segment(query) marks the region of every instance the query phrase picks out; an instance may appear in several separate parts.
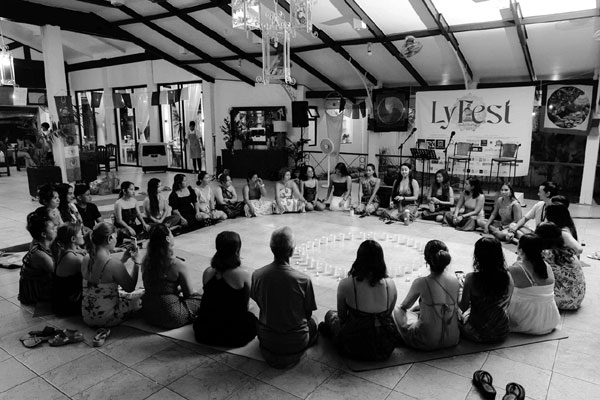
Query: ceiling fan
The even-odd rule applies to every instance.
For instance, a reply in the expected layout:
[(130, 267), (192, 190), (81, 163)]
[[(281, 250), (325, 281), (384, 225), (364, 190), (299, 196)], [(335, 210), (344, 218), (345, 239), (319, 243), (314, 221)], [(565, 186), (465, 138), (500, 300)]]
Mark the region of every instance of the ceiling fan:
[(415, 55), (422, 49), (423, 45), (421, 42), (416, 41), (414, 36), (409, 35), (405, 39), (405, 41), (400, 50), (401, 55), (405, 58), (409, 58)]

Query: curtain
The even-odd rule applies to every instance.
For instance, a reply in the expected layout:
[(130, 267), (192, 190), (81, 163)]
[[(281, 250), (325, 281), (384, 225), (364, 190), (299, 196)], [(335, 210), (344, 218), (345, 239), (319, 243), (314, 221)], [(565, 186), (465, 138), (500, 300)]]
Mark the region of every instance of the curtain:
[[(186, 125), (184, 128), (187, 136), (189, 124), (193, 120), (196, 124), (196, 131), (202, 135), (202, 141), (204, 145), (203, 129), (202, 122), (200, 119), (200, 115), (198, 111), (200, 105), (202, 94), (202, 89), (201, 84), (188, 84), (182, 91), (182, 96), (184, 105), (185, 121)], [(188, 166), (193, 164), (189, 155), (189, 143), (186, 144), (186, 153), (188, 161)], [(204, 156), (201, 162), (205, 163)], [(185, 98), (185, 94), (187, 94), (187, 98)], [(204, 171), (206, 169), (201, 167)]]
[(136, 120), (136, 128), (138, 139), (138, 143), (146, 143), (147, 139), (144, 133), (147, 126), (149, 122), (150, 106), (149, 98), (148, 93), (132, 93), (131, 96), (132, 105), (135, 110)]

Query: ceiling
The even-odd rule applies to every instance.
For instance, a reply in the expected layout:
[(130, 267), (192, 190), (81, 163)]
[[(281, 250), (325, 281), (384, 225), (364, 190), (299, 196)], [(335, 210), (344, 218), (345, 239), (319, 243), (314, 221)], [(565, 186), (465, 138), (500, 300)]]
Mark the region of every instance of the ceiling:
[[(342, 94), (367, 86), (374, 87), (461, 85), (476, 83), (528, 82), (541, 80), (586, 79), (597, 77), (600, 70), (600, 41), (593, 39), (595, 33), (600, 37), (600, 0), (372, 0), (316, 0), (313, 14), (313, 35), (300, 31), (292, 40), (292, 76), (310, 91), (337, 91)], [(31, 48), (31, 57), (40, 59), (41, 43), (40, 26), (49, 22), (62, 28), (64, 56), (69, 70), (93, 67), (102, 59), (113, 59), (112, 63), (162, 58), (209, 82), (216, 79), (240, 80), (252, 85), (261, 71), (260, 40), (255, 33), (232, 29), (230, 1), (216, 0), (170, 0), (158, 2), (147, 0), (120, 0), (123, 5), (115, 6), (108, 0), (3, 0), (0, 10), (1, 24), (8, 46), (16, 52), (24, 46)], [(406, 59), (399, 53), (407, 35), (413, 35), (423, 46), (419, 53)], [(287, 15), (289, 4), (287, 0), (277, 0), (277, 7)], [(367, 29), (355, 30), (354, 19), (365, 22)], [(272, 8), (272, 0), (260, 0)]]

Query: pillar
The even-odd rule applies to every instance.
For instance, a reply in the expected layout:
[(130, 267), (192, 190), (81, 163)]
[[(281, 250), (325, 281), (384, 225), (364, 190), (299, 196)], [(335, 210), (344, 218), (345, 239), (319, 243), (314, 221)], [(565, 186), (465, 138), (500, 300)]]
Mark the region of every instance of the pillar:
[(600, 145), (600, 133), (596, 120), (595, 126), (591, 129), (590, 133), (587, 137), (585, 152), (583, 175), (581, 184), (579, 204), (593, 204), (594, 183), (595, 181), (597, 164)]
[(217, 155), (215, 151), (215, 138), (217, 126), (215, 112), (215, 84), (204, 81), (202, 83), (202, 109), (204, 116), (204, 133), (206, 161), (206, 171), (211, 173), (216, 171), (216, 159)]
[[(162, 142), (160, 129), (159, 106), (154, 106), (150, 105), (149, 116), (149, 123), (150, 133), (149, 142), (154, 143)], [(149, 60), (144, 63), (146, 85), (147, 89), (149, 104), (151, 101), (151, 97), (153, 92), (157, 91), (158, 85), (154, 82), (153, 69), (153, 61)]]
[(112, 88), (109, 79), (109, 67), (103, 67), (102, 70), (103, 96), (103, 103), (105, 114), (105, 134), (102, 139), (98, 138), (98, 145), (105, 145), (111, 143), (116, 144), (116, 131), (114, 107), (112, 92)]

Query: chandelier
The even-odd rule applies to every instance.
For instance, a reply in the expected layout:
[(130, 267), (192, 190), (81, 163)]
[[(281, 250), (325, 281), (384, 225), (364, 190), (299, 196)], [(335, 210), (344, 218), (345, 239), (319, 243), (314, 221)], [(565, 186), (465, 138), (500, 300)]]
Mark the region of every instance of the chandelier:
[(8, 48), (5, 44), (2, 30), (0, 24), (0, 37), (1, 41), (0, 48), (0, 85), (9, 85), (14, 86), (15, 84), (14, 63), (14, 59)]
[(262, 57), (263, 63), (262, 74), (256, 78), (256, 82), (267, 84), (271, 81), (283, 81), (288, 84), (294, 85), (297, 81), (291, 77), (291, 67), (290, 56), (291, 38), (296, 37), (296, 30), (304, 30), (316, 37), (316, 34), (312, 32), (312, 10), (315, 0), (290, 0), (290, 17), (289, 22), (282, 11), (278, 9), (277, 0), (273, 0), (273, 11), (264, 5), (265, 0), (232, 0), (232, 25), (234, 29), (248, 30), (260, 30), (262, 35)]

